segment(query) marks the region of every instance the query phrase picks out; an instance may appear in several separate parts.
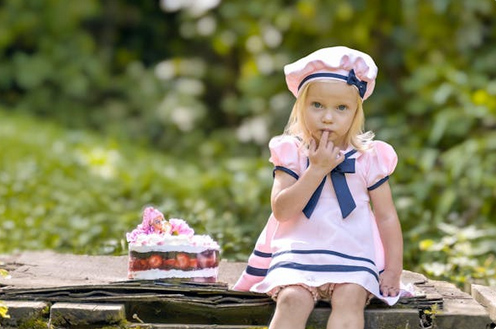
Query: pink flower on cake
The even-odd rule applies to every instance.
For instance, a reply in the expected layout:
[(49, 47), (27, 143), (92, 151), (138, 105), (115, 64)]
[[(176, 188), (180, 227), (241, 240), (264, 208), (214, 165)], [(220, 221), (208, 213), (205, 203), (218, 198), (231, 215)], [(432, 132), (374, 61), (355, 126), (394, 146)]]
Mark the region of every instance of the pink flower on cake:
[(142, 223), (137, 226), (132, 232), (126, 234), (127, 242), (143, 246), (146, 245), (162, 245), (166, 243), (167, 237), (176, 236), (180, 236), (189, 239), (194, 236), (194, 231), (183, 219), (171, 218), (169, 221), (165, 220), (164, 215), (156, 209), (152, 207), (148, 207), (144, 209)]
[(189, 226), (184, 220), (175, 218), (168, 219), (171, 226), (171, 234), (174, 235), (181, 235), (190, 237), (194, 235), (194, 230), (191, 228)]

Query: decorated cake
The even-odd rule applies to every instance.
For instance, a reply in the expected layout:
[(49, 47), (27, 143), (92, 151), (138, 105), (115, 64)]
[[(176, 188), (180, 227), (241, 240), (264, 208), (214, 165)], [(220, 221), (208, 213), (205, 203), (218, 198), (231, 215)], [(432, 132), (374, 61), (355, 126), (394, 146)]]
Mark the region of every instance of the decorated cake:
[(152, 207), (147, 207), (143, 213), (143, 221), (131, 232), (126, 235), (129, 246), (129, 255), (128, 278), (133, 279), (177, 279), (198, 282), (216, 282), (218, 273), (219, 259), (219, 245), (209, 235), (195, 235), (194, 230), (182, 219), (173, 218), (166, 220), (161, 212)]

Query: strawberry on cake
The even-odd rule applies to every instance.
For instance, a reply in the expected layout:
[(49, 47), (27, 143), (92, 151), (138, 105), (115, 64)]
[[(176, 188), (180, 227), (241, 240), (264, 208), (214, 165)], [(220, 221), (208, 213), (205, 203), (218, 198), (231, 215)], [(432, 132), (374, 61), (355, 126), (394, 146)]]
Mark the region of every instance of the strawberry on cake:
[(218, 273), (219, 259), (219, 245), (209, 235), (195, 235), (193, 230), (184, 220), (173, 218), (166, 220), (161, 212), (152, 207), (147, 207), (143, 213), (143, 221), (131, 232), (126, 235), (129, 246), (129, 256), (128, 279), (163, 279), (172, 278), (197, 282), (216, 282)]

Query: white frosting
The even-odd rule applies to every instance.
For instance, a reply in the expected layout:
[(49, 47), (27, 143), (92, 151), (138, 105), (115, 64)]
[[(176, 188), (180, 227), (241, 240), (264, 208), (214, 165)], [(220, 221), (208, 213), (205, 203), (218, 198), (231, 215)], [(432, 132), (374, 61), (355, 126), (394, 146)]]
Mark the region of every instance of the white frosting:
[(210, 248), (200, 246), (184, 245), (152, 245), (146, 246), (130, 245), (128, 250), (140, 253), (155, 252), (175, 252), (196, 253), (200, 253), (207, 250), (213, 250)]
[(182, 235), (174, 236), (155, 233), (143, 234), (138, 235), (135, 242), (129, 242), (129, 249), (135, 251), (139, 252), (160, 251), (164, 252), (171, 251), (180, 251), (196, 253), (208, 250), (218, 250), (220, 245), (207, 235), (202, 235), (186, 236)]
[(218, 273), (218, 267), (213, 268), (208, 268), (196, 270), (185, 271), (173, 269), (169, 270), (152, 269), (144, 271), (129, 271), (129, 277), (135, 279), (139, 279), (148, 280), (166, 278), (202, 278), (217, 277)]

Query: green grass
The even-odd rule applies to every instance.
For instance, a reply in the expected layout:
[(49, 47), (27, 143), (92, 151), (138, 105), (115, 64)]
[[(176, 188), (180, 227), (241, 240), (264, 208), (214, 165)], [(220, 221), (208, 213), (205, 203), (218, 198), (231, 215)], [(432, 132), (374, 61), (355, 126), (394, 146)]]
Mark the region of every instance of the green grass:
[(204, 164), (193, 157), (189, 159), (180, 159), (148, 149), (131, 145), (84, 131), (72, 131), (41, 120), (0, 111), (0, 139), (1, 143), (0, 182), (0, 253), (18, 250), (51, 249), (56, 251), (95, 254), (121, 254), (126, 252), (125, 234), (141, 222), (141, 211), (147, 205), (155, 205), (168, 217), (182, 217), (199, 233), (208, 233), (220, 242), (226, 258), (244, 258), (252, 246), (253, 236), (257, 235), (270, 211), (268, 202), (271, 180), (270, 166), (262, 160), (243, 158), (220, 159), (216, 164)]

